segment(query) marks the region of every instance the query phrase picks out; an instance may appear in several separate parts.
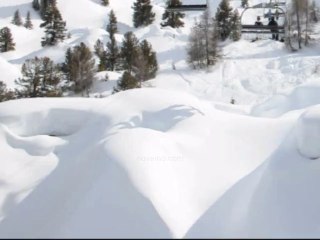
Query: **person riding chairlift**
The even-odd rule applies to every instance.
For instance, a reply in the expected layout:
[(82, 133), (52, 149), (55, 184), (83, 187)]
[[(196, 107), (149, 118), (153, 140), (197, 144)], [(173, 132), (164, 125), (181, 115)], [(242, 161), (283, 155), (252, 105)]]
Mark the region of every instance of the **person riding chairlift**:
[(260, 26), (264, 25), (263, 24), (261, 21), (261, 20), (260, 16), (258, 16), (256, 21), (255, 24), (255, 25)]
[(273, 40), (279, 40), (279, 36), (277, 28), (278, 26), (278, 24), (274, 17), (271, 17), (271, 19), (268, 24), (268, 26), (270, 26), (274, 28), (275, 29), (271, 29), (272, 37)]

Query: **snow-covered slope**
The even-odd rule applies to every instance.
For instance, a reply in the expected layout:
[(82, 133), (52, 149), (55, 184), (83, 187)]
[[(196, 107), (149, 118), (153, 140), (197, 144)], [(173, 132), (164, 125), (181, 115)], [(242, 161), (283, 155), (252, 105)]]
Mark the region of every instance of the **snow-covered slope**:
[[(102, 7), (97, 0), (57, 0), (72, 37), (55, 47), (43, 48), (39, 44), (44, 31), (39, 26), (41, 21), (30, 5), (31, 0), (0, 0), (0, 26), (10, 26), (17, 44), (17, 51), (0, 54), (0, 79), (14, 88), (14, 80), (20, 76), (20, 68), (25, 59), (36, 56), (48, 56), (57, 62), (63, 61), (65, 49), (82, 41), (92, 47), (98, 38), (107, 41), (106, 25), (110, 9), (114, 9), (119, 23), (118, 42), (126, 31), (134, 31), (139, 39), (149, 39), (157, 53), (160, 68), (157, 78), (146, 83), (145, 88), (123, 92), (109, 96), (120, 74), (109, 72), (110, 82), (96, 81), (91, 94), (106, 97), (100, 99), (90, 98), (26, 99), (0, 103), (0, 237), (46, 238), (59, 237), (128, 237), (132, 238), (205, 237), (320, 237), (319, 200), (320, 195), (317, 188), (319, 165), (319, 106), (320, 102), (318, 73), (319, 51), (315, 41), (311, 47), (295, 53), (288, 52), (280, 42), (265, 40), (252, 43), (244, 39), (235, 43), (227, 42), (222, 45), (222, 60), (209, 71), (192, 71), (185, 62), (185, 48), (191, 26), (200, 13), (188, 13), (185, 19), (186, 27), (179, 29), (161, 28), (160, 23), (165, 4), (164, 0), (153, 0), (156, 22), (147, 28), (133, 29), (131, 18), (133, 0), (110, 1), (110, 7)], [(16, 8), (25, 16), (30, 9), (35, 27), (32, 31), (9, 24)], [(210, 6), (215, 9), (219, 1), (209, 0)], [(104, 72), (97, 75), (100, 80), (106, 76)], [(185, 0), (184, 3), (200, 3), (193, 0)], [(231, 1), (233, 6), (241, 5), (238, 1)], [(233, 97), (235, 105), (228, 104)], [(249, 1), (255, 4), (262, 1)]]

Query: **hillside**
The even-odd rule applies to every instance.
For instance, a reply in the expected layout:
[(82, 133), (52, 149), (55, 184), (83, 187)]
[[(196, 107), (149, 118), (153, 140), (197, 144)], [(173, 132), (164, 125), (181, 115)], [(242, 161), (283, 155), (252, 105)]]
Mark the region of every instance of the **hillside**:
[[(160, 28), (161, 17), (165, 6), (164, 0), (152, 0), (157, 21), (148, 27), (133, 29), (131, 16), (133, 0), (110, 1), (110, 7), (102, 7), (97, 0), (57, 0), (71, 37), (57, 46), (42, 48), (40, 43), (43, 32), (40, 17), (31, 8), (30, 0), (0, 0), (0, 26), (10, 26), (16, 42), (16, 51), (0, 54), (0, 79), (11, 88), (15, 87), (14, 80), (20, 76), (20, 68), (25, 60), (37, 56), (48, 56), (58, 63), (63, 61), (66, 49), (83, 41), (92, 48), (98, 38), (107, 41), (106, 25), (109, 11), (113, 8), (118, 19), (119, 32), (116, 37), (120, 43), (126, 31), (133, 31), (140, 40), (147, 39), (156, 51), (160, 68), (156, 78), (145, 83), (143, 88), (110, 94), (122, 72), (108, 72), (110, 81), (102, 81), (107, 72), (99, 73), (88, 98), (78, 97), (22, 99), (0, 103), (0, 238), (152, 238), (279, 237), (288, 238), (320, 236), (320, 194), (318, 189), (320, 162), (320, 126), (319, 35), (316, 31), (312, 45), (296, 52), (289, 52), (282, 43), (268, 39), (254, 42), (243, 39), (237, 42), (226, 41), (221, 46), (221, 60), (209, 70), (192, 71), (185, 61), (188, 35), (196, 17), (202, 13), (193, 12), (186, 15), (184, 29)], [(15, 9), (23, 16), (30, 10), (35, 28), (30, 30), (10, 24)], [(209, 0), (210, 6), (215, 9), (219, 1)], [(231, 1), (233, 7), (240, 7), (240, 1)], [(194, 3), (199, 1), (189, 0), (184, 3)], [(230, 104), (231, 99), (236, 101), (235, 105)], [(251, 4), (262, 2), (255, 0)]]

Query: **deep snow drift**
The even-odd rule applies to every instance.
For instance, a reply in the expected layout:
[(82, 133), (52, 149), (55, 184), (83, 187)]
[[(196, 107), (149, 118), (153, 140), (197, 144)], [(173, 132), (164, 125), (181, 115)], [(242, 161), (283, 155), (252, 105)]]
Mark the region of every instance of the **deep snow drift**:
[[(133, 0), (110, 1), (110, 8), (101, 7), (98, 0), (77, 0), (76, 10), (74, 1), (58, 0), (59, 7), (67, 23), (71, 38), (53, 48), (42, 48), (39, 43), (44, 31), (37, 26), (42, 22), (30, 6), (30, 0), (0, 0), (0, 25), (10, 25), (17, 44), (17, 51), (0, 54), (1, 79), (14, 88), (14, 80), (20, 76), (20, 67), (27, 58), (38, 56), (48, 56), (58, 62), (63, 61), (65, 49), (82, 41), (92, 47), (97, 38), (107, 41), (107, 15), (111, 8), (115, 10), (119, 24), (117, 39), (120, 43), (124, 32), (131, 30), (141, 39), (149, 39), (157, 53), (160, 69), (157, 78), (146, 83), (145, 88), (123, 92), (109, 96), (121, 73), (109, 71), (110, 82), (100, 81), (107, 72), (97, 74), (98, 80), (92, 88), (92, 96), (106, 97), (101, 99), (89, 98), (27, 99), (0, 103), (0, 237), (48, 238), (119, 237), (138, 238), (203, 237), (320, 237), (319, 181), (320, 131), (319, 87), (319, 52), (315, 46), (293, 53), (288, 52), (279, 41), (264, 40), (251, 43), (243, 39), (236, 43), (226, 42), (222, 49), (223, 59), (209, 71), (191, 71), (185, 61), (185, 48), (191, 27), (199, 13), (188, 13), (185, 19), (186, 27), (181, 29), (160, 28), (160, 23), (165, 4), (163, 0), (153, 0), (157, 23), (145, 28), (133, 29), (131, 18)], [(23, 17), (31, 9), (35, 28), (31, 31), (10, 24), (13, 13), (18, 7)], [(210, 6), (215, 8), (219, 2), (210, 0)], [(232, 98), (236, 100), (236, 105), (228, 104)], [(232, 1), (233, 6), (239, 6), (240, 1)]]

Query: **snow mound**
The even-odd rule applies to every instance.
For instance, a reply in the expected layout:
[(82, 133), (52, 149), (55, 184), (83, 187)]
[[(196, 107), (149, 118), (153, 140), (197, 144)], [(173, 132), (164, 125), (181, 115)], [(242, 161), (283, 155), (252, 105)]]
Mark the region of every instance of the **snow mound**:
[(239, 181), (234, 185), (217, 201), (213, 204), (205, 214), (195, 223), (186, 236), (188, 238), (303, 238), (317, 238), (320, 234), (319, 221), (320, 223), (320, 211), (319, 207), (320, 195), (318, 189), (318, 184), (320, 180), (319, 171), (320, 165), (320, 161), (308, 161), (297, 152), (294, 131), (292, 131), (277, 149), (266, 159), (262, 165)]
[(253, 107), (251, 111), (251, 115), (256, 116), (265, 117), (269, 117), (273, 118), (278, 117), (290, 111), (297, 110), (301, 110), (310, 106), (320, 104), (320, 85), (317, 81), (312, 83), (304, 84), (295, 88), (295, 89), (288, 94), (279, 94), (272, 97), (263, 103)]
[(320, 107), (318, 106), (308, 110), (302, 114), (297, 123), (295, 128), (297, 144), (299, 152), (304, 156), (311, 159), (315, 159), (320, 158)]

